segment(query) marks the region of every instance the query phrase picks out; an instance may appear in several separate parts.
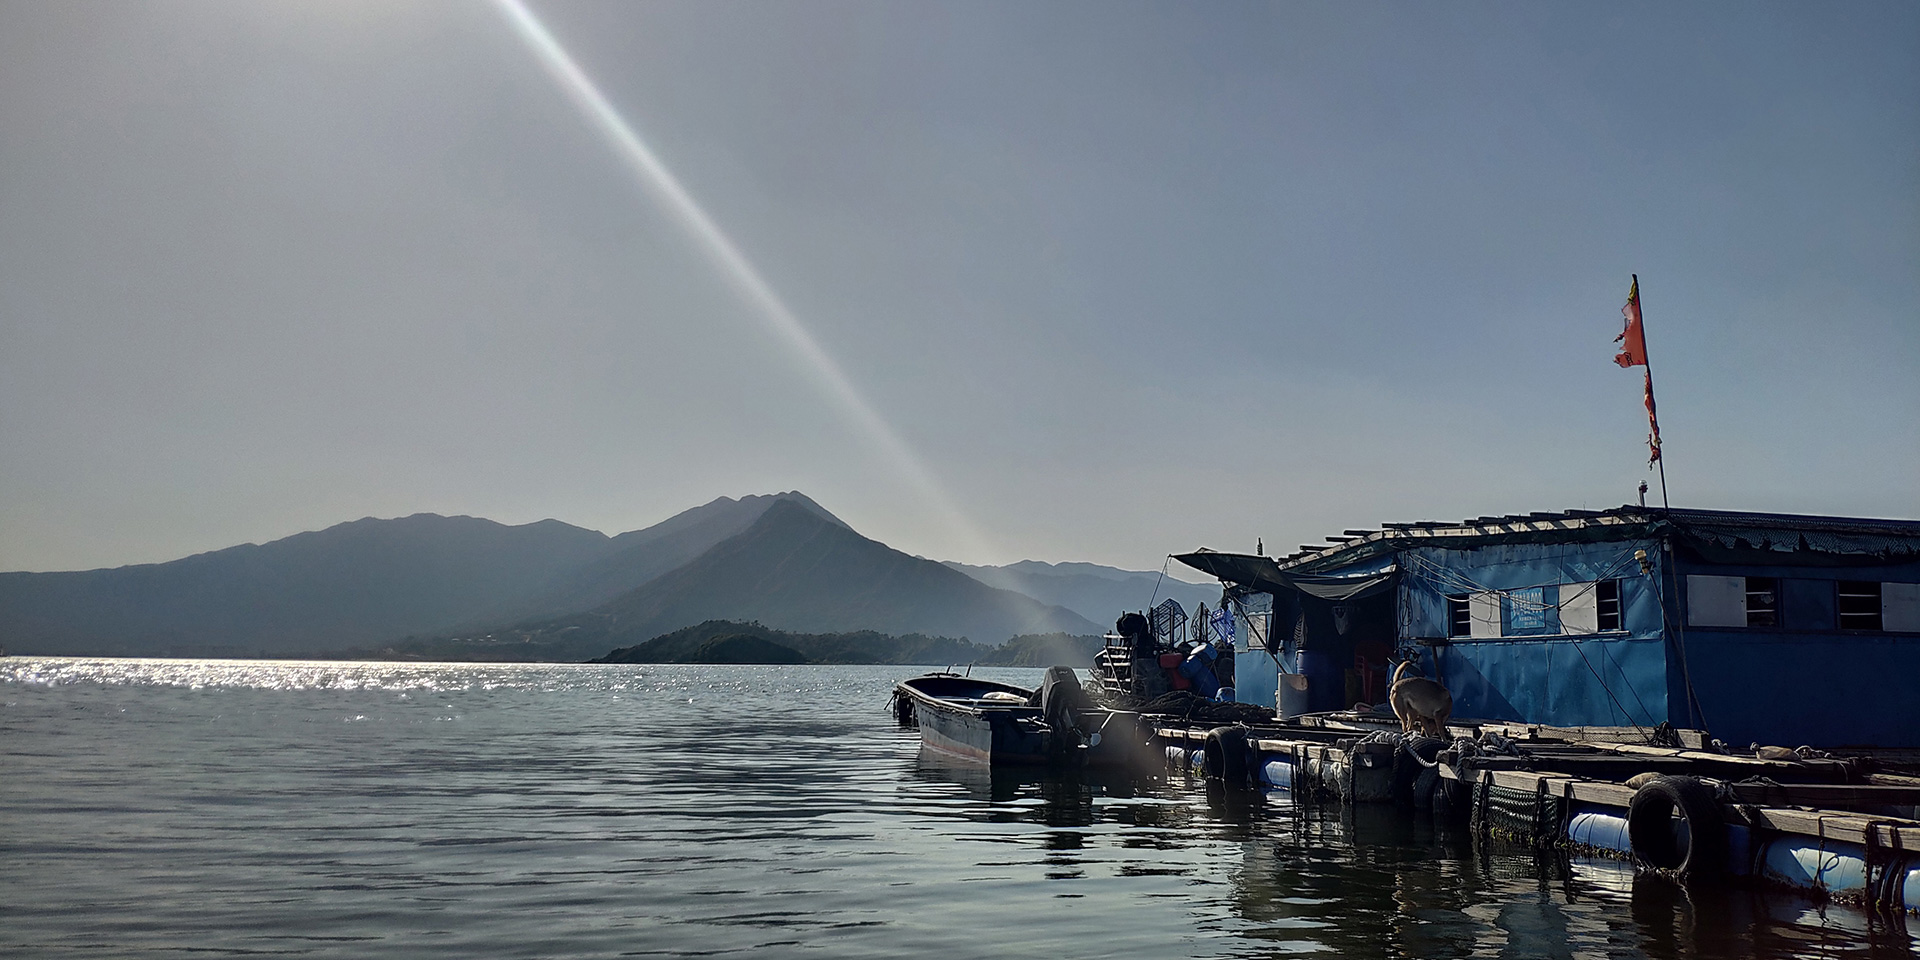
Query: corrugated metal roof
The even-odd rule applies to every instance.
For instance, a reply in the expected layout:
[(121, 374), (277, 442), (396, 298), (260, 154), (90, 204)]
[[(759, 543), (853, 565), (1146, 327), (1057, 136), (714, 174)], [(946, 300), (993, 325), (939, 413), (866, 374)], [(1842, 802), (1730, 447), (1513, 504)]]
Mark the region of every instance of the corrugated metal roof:
[(1665, 509), (1630, 505), (1607, 510), (1574, 510), (1478, 517), (1453, 523), (1434, 521), (1388, 523), (1375, 530), (1346, 530), (1323, 545), (1303, 545), (1299, 551), (1278, 560), (1280, 569), (1325, 569), (1414, 544), (1444, 542), (1472, 542), (1522, 539), (1535, 541), (1645, 538), (1670, 529), (1701, 543), (1727, 549), (1810, 553), (1838, 556), (1901, 559), (1920, 557), (1920, 521), (1693, 509)]

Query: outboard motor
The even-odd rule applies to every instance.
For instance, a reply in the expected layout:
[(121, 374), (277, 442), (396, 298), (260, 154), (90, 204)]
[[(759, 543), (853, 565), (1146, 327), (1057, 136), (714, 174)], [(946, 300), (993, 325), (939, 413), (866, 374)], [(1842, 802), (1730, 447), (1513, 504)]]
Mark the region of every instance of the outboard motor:
[(1080, 727), (1080, 714), (1091, 705), (1072, 667), (1057, 665), (1048, 668), (1036, 693), (1043, 717), (1053, 734), (1053, 749), (1057, 752), (1064, 752), (1072, 747), (1076, 747), (1086, 738)]

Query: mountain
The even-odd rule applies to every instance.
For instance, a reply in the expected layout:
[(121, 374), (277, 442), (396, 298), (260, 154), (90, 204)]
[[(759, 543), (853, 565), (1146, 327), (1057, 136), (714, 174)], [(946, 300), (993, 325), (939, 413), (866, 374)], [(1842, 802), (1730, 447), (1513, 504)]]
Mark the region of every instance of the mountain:
[(694, 559), (721, 542), (744, 532), (776, 502), (790, 502), (834, 525), (846, 527), (845, 523), (803, 494), (796, 491), (769, 495), (750, 495), (736, 499), (722, 497), (647, 528), (612, 537), (610, 553), (569, 571), (513, 616), (493, 616), (491, 624), (589, 610)]
[(514, 527), (479, 518), (420, 514), (398, 519), (367, 518), (258, 545), (247, 544), (163, 563), (78, 572), (0, 573), (0, 645), (17, 654), (119, 655), (286, 656), (380, 647), (405, 637), (496, 625), (592, 608), (693, 559), (748, 528), (774, 503), (786, 503), (826, 524), (845, 525), (800, 493), (716, 499), (650, 527), (612, 537), (550, 519)]
[(280, 655), (318, 651), (393, 638), (509, 608), (508, 600), (607, 554), (613, 541), (603, 534), (550, 519), (513, 527), (478, 518), (418, 514), (397, 520), (362, 519), (260, 545), (247, 544), (168, 562), (80, 572), (0, 574), (0, 642), (15, 654), (188, 655)]
[(994, 588), (939, 563), (907, 555), (868, 538), (796, 501), (774, 502), (746, 531), (721, 543), (691, 561), (591, 611), (493, 632), (494, 642), (531, 644), (594, 656), (709, 620), (757, 621), (788, 631), (832, 632), (870, 630), (890, 634), (920, 634), (996, 644), (1019, 634), (1099, 634), (1094, 624), (1071, 611), (1013, 591)]
[(1072, 562), (1056, 564), (1029, 560), (1003, 566), (975, 566), (948, 561), (944, 564), (990, 586), (1021, 593), (1048, 604), (1068, 608), (1091, 622), (1109, 627), (1123, 612), (1143, 610), (1170, 597), (1190, 613), (1200, 604), (1217, 605), (1221, 594), (1220, 587), (1188, 583), (1155, 573), (1130, 571), (1089, 563)]

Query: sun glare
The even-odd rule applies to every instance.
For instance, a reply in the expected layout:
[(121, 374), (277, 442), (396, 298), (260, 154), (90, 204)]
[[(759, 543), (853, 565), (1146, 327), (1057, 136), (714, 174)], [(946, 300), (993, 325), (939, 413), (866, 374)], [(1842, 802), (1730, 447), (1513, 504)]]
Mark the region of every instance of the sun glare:
[(568, 97), (611, 142), (617, 154), (692, 237), (730, 285), (744, 299), (866, 438), (942, 517), (964, 548), (981, 562), (997, 562), (998, 556), (912, 449), (870, 403), (766, 280), (592, 81), (536, 15), (520, 0), (496, 0), (496, 6)]

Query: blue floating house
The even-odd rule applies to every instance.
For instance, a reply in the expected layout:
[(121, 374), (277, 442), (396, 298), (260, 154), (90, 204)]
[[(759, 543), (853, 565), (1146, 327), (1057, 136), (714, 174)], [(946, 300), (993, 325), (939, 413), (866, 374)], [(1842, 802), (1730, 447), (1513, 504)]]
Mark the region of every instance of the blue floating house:
[(1283, 714), (1333, 710), (1384, 701), (1392, 664), (1408, 658), (1453, 692), (1455, 717), (1555, 725), (1698, 729), (1742, 748), (1750, 742), (1829, 748), (1920, 748), (1920, 522), (1627, 506), (1350, 530), (1282, 559), (1202, 550), (1176, 558), (1223, 581), (1242, 650), (1236, 657), (1241, 697), (1262, 702), (1275, 691)]

